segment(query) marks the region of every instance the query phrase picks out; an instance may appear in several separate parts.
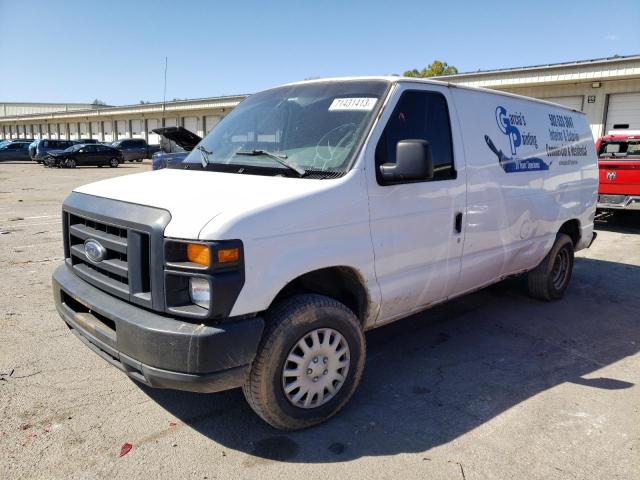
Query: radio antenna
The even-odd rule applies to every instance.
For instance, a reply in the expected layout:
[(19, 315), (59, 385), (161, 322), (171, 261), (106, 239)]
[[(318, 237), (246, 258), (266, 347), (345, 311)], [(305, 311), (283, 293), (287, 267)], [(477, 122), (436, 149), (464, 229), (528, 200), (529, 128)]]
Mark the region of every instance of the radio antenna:
[(164, 128), (165, 124), (165, 120), (166, 100), (166, 95), (167, 75), (168, 61), (168, 57), (165, 57), (164, 79), (163, 99), (162, 118), (162, 125)]

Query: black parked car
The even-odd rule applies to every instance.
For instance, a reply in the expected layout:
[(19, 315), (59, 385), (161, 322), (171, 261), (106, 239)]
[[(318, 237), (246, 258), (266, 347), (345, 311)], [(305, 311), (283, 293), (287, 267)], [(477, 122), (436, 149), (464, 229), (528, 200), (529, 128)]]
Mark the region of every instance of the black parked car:
[(24, 141), (11, 141), (0, 145), (0, 161), (9, 160), (29, 160), (29, 143)]
[(97, 144), (79, 144), (68, 148), (61, 152), (54, 152), (49, 154), (45, 161), (45, 166), (52, 167), (63, 167), (74, 168), (78, 166), (96, 166), (101, 167), (107, 165), (113, 168), (118, 167), (123, 161), (123, 155), (119, 150), (105, 145)]

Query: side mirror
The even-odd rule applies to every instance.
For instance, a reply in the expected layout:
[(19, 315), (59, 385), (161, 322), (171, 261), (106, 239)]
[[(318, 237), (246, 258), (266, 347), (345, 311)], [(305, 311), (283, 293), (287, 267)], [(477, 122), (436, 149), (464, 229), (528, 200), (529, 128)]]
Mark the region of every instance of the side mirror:
[(396, 149), (396, 163), (385, 163), (380, 166), (380, 172), (384, 183), (397, 183), (417, 181), (425, 181), (433, 178), (433, 163), (432, 154), (429, 142), (421, 139), (407, 139), (398, 142)]

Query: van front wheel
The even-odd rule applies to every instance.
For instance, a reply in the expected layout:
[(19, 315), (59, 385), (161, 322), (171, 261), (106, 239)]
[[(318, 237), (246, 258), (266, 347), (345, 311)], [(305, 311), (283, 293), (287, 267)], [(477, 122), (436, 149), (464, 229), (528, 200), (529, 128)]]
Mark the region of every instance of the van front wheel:
[(365, 339), (357, 317), (346, 306), (328, 297), (314, 294), (293, 296), (281, 302), (268, 311), (265, 317), (267, 328), (243, 388), (244, 395), (252, 408), (258, 415), (273, 427), (284, 430), (298, 430), (324, 422), (343, 408), (357, 388), (364, 368), (365, 352)]
[(560, 299), (564, 294), (568, 286), (572, 273), (574, 261), (574, 247), (571, 239), (567, 234), (559, 233), (551, 250), (538, 267), (528, 273), (528, 285), (529, 293), (532, 297), (543, 300), (550, 301)]

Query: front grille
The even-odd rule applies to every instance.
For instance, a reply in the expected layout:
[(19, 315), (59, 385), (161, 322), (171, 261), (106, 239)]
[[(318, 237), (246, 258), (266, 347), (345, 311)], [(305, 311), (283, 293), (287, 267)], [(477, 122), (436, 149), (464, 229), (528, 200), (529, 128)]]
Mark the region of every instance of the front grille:
[[(76, 274), (93, 285), (111, 294), (136, 303), (151, 307), (151, 289), (149, 255), (150, 242), (148, 233), (119, 225), (111, 222), (69, 212), (65, 212), (65, 250), (68, 262)], [(106, 254), (100, 262), (91, 261), (85, 253), (84, 242), (90, 238), (100, 243), (106, 249)]]

